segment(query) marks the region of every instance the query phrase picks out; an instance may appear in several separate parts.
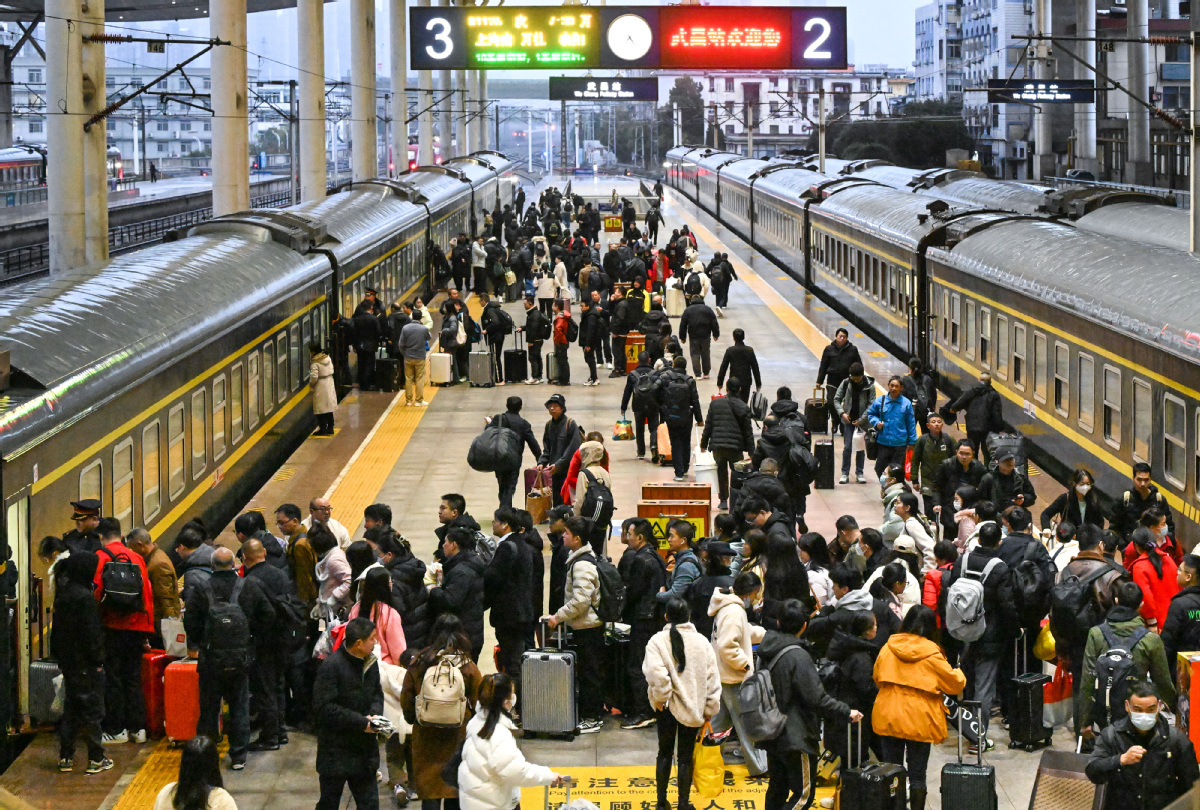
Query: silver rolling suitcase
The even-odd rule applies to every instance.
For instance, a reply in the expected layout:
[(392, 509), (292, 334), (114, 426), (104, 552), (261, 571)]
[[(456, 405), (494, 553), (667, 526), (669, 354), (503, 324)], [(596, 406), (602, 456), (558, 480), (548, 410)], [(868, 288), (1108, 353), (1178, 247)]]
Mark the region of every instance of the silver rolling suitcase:
[(488, 351), (481, 352), (470, 352), (469, 357), (468, 375), (470, 387), (492, 387), (494, 384), (492, 362), (492, 354)]
[(576, 685), (576, 655), (564, 649), (562, 624), (557, 628), (557, 648), (549, 648), (549, 630), (543, 622), (542, 629), (543, 647), (523, 654), (521, 673), (521, 728), (525, 734), (574, 735), (578, 724)]

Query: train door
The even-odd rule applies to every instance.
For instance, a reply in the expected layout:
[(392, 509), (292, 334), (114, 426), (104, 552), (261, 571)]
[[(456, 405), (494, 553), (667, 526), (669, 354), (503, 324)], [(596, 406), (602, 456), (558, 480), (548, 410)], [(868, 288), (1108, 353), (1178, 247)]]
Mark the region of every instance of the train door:
[[(6, 541), (11, 553), (11, 562), (17, 566), (18, 575), (15, 612), (15, 621), (9, 624), (7, 612), (3, 613), (4, 626), (0, 633), (6, 636), (15, 629), (16, 638), (12, 640), (16, 647), (16, 674), (19, 703), (11, 720), (17, 726), (28, 712), (28, 673), (32, 658), (31, 636), (32, 604), (32, 573), (30, 557), (30, 488), (26, 487), (16, 495), (8, 499), (5, 504)], [(0, 711), (3, 711), (12, 687), (5, 672), (0, 677), (0, 685), (5, 691), (0, 698)], [(7, 644), (0, 644), (0, 651), (6, 652)], [(40, 604), (36, 609), (41, 610)]]

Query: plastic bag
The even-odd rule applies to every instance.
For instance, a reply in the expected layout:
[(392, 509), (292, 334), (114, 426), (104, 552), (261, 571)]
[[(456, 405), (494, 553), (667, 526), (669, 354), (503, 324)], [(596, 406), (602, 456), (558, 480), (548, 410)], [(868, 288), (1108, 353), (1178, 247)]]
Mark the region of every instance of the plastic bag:
[(1056, 660), (1056, 650), (1054, 637), (1048, 625), (1047, 623), (1041, 627), (1032, 650), (1035, 657), (1043, 661), (1051, 662)]
[(866, 435), (865, 431), (860, 428), (855, 428), (854, 435), (852, 442), (854, 452), (865, 452), (866, 448), (865, 441)]
[(65, 691), (63, 674), (59, 674), (54, 677), (51, 682), (54, 689), (54, 697), (51, 703), (49, 720), (56, 721), (61, 718), (64, 712), (65, 704)]
[(710, 451), (701, 450), (700, 446), (696, 445), (693, 450), (692, 468), (697, 471), (711, 470), (717, 467), (714, 454)]
[(614, 426), (612, 437), (616, 441), (630, 441), (634, 439), (634, 433), (631, 421), (627, 420), (617, 420)]
[(724, 787), (724, 764), (720, 744), (705, 745), (705, 740), (711, 733), (711, 724), (707, 722), (698, 737), (694, 751), (693, 790), (702, 797), (712, 799), (721, 795)]
[(1063, 664), (1059, 661), (1051, 682), (1043, 684), (1043, 724), (1051, 728), (1064, 727), (1069, 728), (1073, 727), (1073, 679), (1071, 674)]

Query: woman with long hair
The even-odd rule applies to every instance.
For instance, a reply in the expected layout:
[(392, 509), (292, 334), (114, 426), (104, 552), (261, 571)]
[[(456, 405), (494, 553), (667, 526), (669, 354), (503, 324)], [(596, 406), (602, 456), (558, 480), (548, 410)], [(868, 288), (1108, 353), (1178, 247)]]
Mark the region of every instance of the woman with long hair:
[(216, 745), (207, 736), (199, 735), (188, 741), (183, 747), (178, 780), (168, 784), (158, 793), (153, 810), (237, 810), (237, 805), (232, 796), (224, 789), (220, 768), (220, 760)]
[(326, 619), (342, 618), (352, 602), (351, 595), (352, 579), (350, 566), (345, 553), (338, 545), (335, 537), (330, 530), (320, 524), (314, 524), (307, 532), (308, 541), (317, 559), (315, 572), (319, 587), (318, 604)]
[(915, 574), (921, 578), (927, 570), (937, 567), (933, 549), (936, 531), (921, 512), (917, 495), (911, 492), (902, 492), (896, 498), (893, 505), (893, 513), (903, 521), (903, 533), (913, 539), (920, 560), (919, 571)]
[(807, 571), (809, 584), (820, 607), (831, 604), (833, 599), (832, 583), (828, 573), (833, 568), (828, 543), (820, 533), (810, 532), (799, 537), (798, 546), (800, 558)]
[(712, 631), (703, 637), (711, 639), (711, 644), (717, 657), (722, 696), (722, 710), (713, 723), (715, 734), (723, 736), (732, 727), (738, 734), (746, 764), (752, 776), (765, 772), (767, 767), (765, 753), (755, 747), (742, 725), (739, 697), (741, 686), (754, 671), (754, 648), (764, 637), (764, 628), (750, 623), (746, 607), (755, 602), (762, 588), (761, 579), (753, 572), (741, 572), (733, 582), (732, 586), (714, 591), (706, 611), (712, 619)]
[(356, 601), (361, 599), (361, 589), (363, 580), (367, 571), (383, 567), (378, 561), (375, 555), (375, 550), (367, 540), (361, 540), (350, 543), (345, 550), (346, 559), (350, 567), (351, 585), (351, 598)]
[(647, 645), (642, 671), (647, 680), (649, 701), (656, 713), (658, 737), (657, 772), (657, 810), (670, 810), (667, 796), (672, 760), (677, 760), (678, 810), (692, 810), (689, 798), (693, 775), (694, 749), (699, 731), (720, 709), (721, 687), (716, 656), (711, 644), (691, 625), (688, 605), (683, 599), (673, 598), (666, 603), (667, 626), (651, 638)]
[(1146, 527), (1140, 527), (1131, 532), (1131, 543), (1138, 551), (1129, 569), (1133, 581), (1138, 584), (1143, 593), (1143, 601), (1139, 611), (1149, 629), (1153, 632), (1158, 632), (1165, 622), (1171, 600), (1179, 589), (1177, 578), (1177, 565), (1172, 557), (1159, 551), (1156, 545), (1156, 536)]
[(766, 559), (766, 572), (763, 581), (761, 625), (767, 629), (777, 629), (776, 615), (779, 605), (789, 599), (798, 599), (812, 611), (815, 607), (815, 600), (808, 579), (808, 573), (799, 556), (795, 542), (790, 539), (773, 538), (768, 540)]
[(994, 517), (980, 515), (975, 509), (980, 500), (980, 494), (974, 486), (964, 485), (955, 490), (952, 506), (954, 521), (957, 528), (956, 536), (953, 540), (960, 551), (969, 550), (971, 546), (977, 544), (978, 525), (989, 519), (995, 521)]
[[(429, 634), (430, 644), (418, 654), (406, 672), (401, 697), (401, 705), (405, 719), (413, 728), (410, 744), (413, 763), (408, 786), (422, 798), (422, 810), (439, 810), (444, 799), (448, 801), (447, 810), (457, 806), (458, 791), (445, 783), (442, 777), (443, 770), (465, 739), (471, 708), (476, 705), (482, 676), (472, 659), (472, 643), (460, 619), (452, 614), (444, 614), (438, 618)], [(458, 669), (463, 679), (467, 705), (466, 718), (460, 726), (453, 728), (417, 724), (416, 702), (421, 690), (426, 671), (444, 661)]]
[(966, 677), (961, 670), (952, 668), (937, 643), (938, 631), (936, 613), (925, 605), (917, 605), (908, 611), (898, 632), (889, 638), (876, 659), (873, 674), (879, 692), (872, 708), (871, 723), (873, 732), (879, 736), (884, 760), (907, 767), (911, 810), (924, 810), (927, 793), (926, 771), (932, 745), (941, 743), (947, 736), (944, 694), (959, 695), (966, 686)]
[(505, 673), (486, 676), (481, 685), (476, 713), (467, 725), (467, 736), (463, 746), (461, 763), (458, 772), (461, 810), (512, 810), (520, 806), (520, 787), (548, 785), (554, 787), (560, 786), (567, 778), (545, 767), (528, 762), (518, 746), (513, 732), (516, 727), (511, 716), (517, 700), (512, 681)]
[(1080, 467), (1073, 471), (1067, 482), (1067, 491), (1058, 496), (1041, 514), (1040, 521), (1042, 529), (1048, 529), (1055, 524), (1068, 522), (1077, 527), (1087, 523), (1103, 530), (1106, 516), (1098, 498), (1094, 477), (1088, 469)]
[(372, 620), (377, 627), (381, 659), (389, 665), (399, 666), (401, 656), (407, 647), (398, 606), (393, 601), (391, 577), (386, 569), (381, 566), (368, 569), (360, 582), (359, 600), (351, 609), (347, 617), (347, 621), (361, 615)]
[(912, 493), (911, 488), (905, 478), (904, 466), (900, 464), (893, 464), (888, 466), (880, 478), (881, 492), (883, 507), (883, 523), (880, 527), (880, 531), (886, 543), (890, 544), (893, 539), (903, 532), (903, 521), (894, 513), (894, 505), (897, 497), (902, 493)]
[(765, 574), (765, 563), (767, 536), (761, 529), (754, 528), (746, 531), (743, 537), (743, 547), (741, 556), (735, 559), (731, 569), (732, 573), (736, 574), (742, 571), (753, 571), (761, 577)]

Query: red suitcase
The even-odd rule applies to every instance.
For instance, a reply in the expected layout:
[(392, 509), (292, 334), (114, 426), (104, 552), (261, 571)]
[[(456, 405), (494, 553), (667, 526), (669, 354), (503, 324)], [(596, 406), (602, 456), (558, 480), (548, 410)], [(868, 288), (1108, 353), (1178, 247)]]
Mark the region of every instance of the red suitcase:
[(170, 663), (165, 670), (164, 684), (165, 692), (165, 708), (164, 715), (166, 736), (173, 742), (181, 742), (189, 740), (195, 736), (199, 717), (199, 682), (196, 660), (189, 659)]
[(162, 650), (153, 649), (143, 654), (141, 664), (141, 682), (144, 698), (146, 721), (145, 727), (149, 737), (156, 739), (164, 735), (164, 676), (167, 666), (175, 659)]

